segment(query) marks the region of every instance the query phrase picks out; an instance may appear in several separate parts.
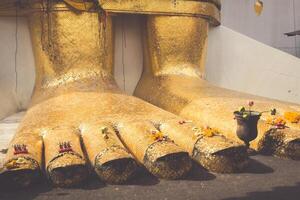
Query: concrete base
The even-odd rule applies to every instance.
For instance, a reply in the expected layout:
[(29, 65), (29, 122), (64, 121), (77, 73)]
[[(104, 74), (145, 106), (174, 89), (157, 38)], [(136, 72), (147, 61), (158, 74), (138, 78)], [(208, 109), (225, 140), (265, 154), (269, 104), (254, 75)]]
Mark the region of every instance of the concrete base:
[(239, 174), (212, 174), (207, 172), (200, 168), (195, 166), (193, 170), (185, 180), (169, 181), (163, 180), (159, 180), (148, 174), (142, 172), (130, 183), (126, 185), (121, 185), (115, 186), (102, 183), (96, 179), (91, 178), (88, 182), (78, 188), (68, 189), (53, 188), (45, 183), (33, 186), (29, 189), (18, 191), (0, 191), (0, 199), (4, 200), (19, 199), (25, 200), (29, 199), (44, 200), (49, 199), (62, 200), (93, 199), (97, 200), (102, 199), (112, 199), (110, 200), (124, 199), (128, 200), (135, 199), (139, 200), (158, 199), (169, 199), (173, 200), (186, 199), (217, 200), (265, 200), (269, 199), (276, 200), (298, 200), (300, 197), (300, 162), (270, 157), (259, 156), (255, 156), (247, 173)]

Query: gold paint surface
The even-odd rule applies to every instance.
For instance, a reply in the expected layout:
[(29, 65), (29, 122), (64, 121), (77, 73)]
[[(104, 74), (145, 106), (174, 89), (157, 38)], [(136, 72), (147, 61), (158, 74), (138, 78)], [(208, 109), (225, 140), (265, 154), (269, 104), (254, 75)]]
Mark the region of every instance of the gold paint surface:
[[(30, 32), (33, 45), (36, 65), (36, 81), (30, 109), (27, 112), (12, 143), (16, 144), (23, 136), (23, 132), (29, 133), (34, 137), (43, 136), (45, 145), (46, 168), (50, 177), (55, 184), (64, 186), (79, 182), (86, 176), (84, 167), (86, 159), (80, 144), (80, 135), (83, 131), (83, 142), (92, 163), (96, 154), (103, 149), (93, 148), (92, 135), (84, 133), (84, 129), (79, 129), (85, 125), (89, 131), (93, 132), (94, 127), (102, 126), (104, 121), (116, 129), (123, 143), (140, 162), (144, 162), (145, 152), (151, 152), (146, 156), (154, 158), (147, 161), (150, 171), (161, 155), (165, 158), (156, 163), (161, 164), (155, 169), (166, 169), (162, 171), (155, 171), (157, 176), (169, 178), (177, 178), (187, 172), (190, 167), (190, 159), (185, 150), (171, 142), (167, 145), (161, 141), (154, 141), (150, 134), (144, 131), (154, 121), (164, 121), (174, 119), (178, 117), (141, 100), (125, 94), (118, 88), (113, 76), (113, 40), (114, 34), (112, 17), (107, 16), (105, 20), (101, 19), (98, 13), (80, 12), (69, 11), (32, 13), (29, 17)], [(72, 166), (81, 166), (81, 169), (67, 168), (73, 173), (70, 169), (79, 170), (83, 173), (75, 175), (74, 179), (64, 178), (60, 170), (53, 170)], [(70, 142), (73, 152), (58, 153), (60, 142)], [(107, 147), (114, 145), (122, 145), (119, 140), (111, 138), (110, 143), (105, 144), (99, 140), (97, 144)], [(42, 156), (43, 148), (38, 146), (29, 150), (29, 154), (36, 153)], [(179, 162), (181, 158), (186, 160), (178, 165), (178, 174), (170, 165), (171, 161)], [(117, 158), (116, 154), (109, 154), (101, 162), (112, 160)], [(51, 5), (55, 8), (61, 7), (65, 3), (58, 3)], [(172, 160), (163, 160), (174, 154), (178, 155)], [(154, 143), (156, 144), (153, 151), (146, 151)], [(133, 129), (130, 129), (136, 123), (141, 125)], [(26, 144), (33, 141), (26, 140)], [(40, 4), (34, 5), (39, 8)]]
[[(123, 143), (139, 162), (146, 163), (147, 167), (151, 172), (160, 177), (177, 178), (186, 173), (191, 165), (189, 160), (188, 153), (192, 156), (198, 138), (194, 136), (193, 127), (183, 128), (178, 122), (183, 120), (176, 116), (138, 99), (124, 94), (118, 88), (113, 77), (113, 32), (112, 19), (109, 15), (104, 21), (99, 19), (98, 13), (61, 11), (57, 12), (33, 12), (29, 17), (30, 30), (34, 49), (36, 65), (36, 82), (31, 107), (28, 111), (19, 129), (20, 132), (27, 130), (38, 130), (41, 134), (56, 127), (70, 127), (69, 132), (79, 129), (82, 125), (86, 125), (90, 128), (100, 125), (104, 121), (115, 127), (119, 137)], [(202, 45), (194, 47), (194, 51), (205, 46), (207, 39), (197, 32), (206, 33), (209, 24), (203, 19), (195, 17), (172, 17), (168, 18), (153, 18), (149, 23), (158, 37), (164, 38), (164, 34), (172, 35), (168, 26), (179, 20), (186, 24), (180, 34), (176, 34), (168, 40), (177, 40), (177, 49), (172, 53), (168, 42), (161, 43), (153, 37), (149, 37), (149, 41), (154, 41), (154, 45), (160, 44), (159, 48), (167, 55), (168, 60), (173, 61), (171, 66), (152, 51), (157, 70), (162, 64), (165, 68), (156, 74), (166, 74), (173, 70), (172, 65), (176, 65), (183, 74), (193, 74), (202, 73), (202, 68), (196, 73), (192, 70), (204, 60), (203, 55), (197, 53), (189, 55), (189, 46), (184, 38), (189, 37), (193, 43)], [(158, 131), (156, 125), (163, 124), (168, 128), (163, 130), (164, 137), (170, 139), (161, 141), (153, 138), (153, 131)], [(85, 138), (85, 146), (92, 162), (98, 150), (93, 148), (89, 139)], [(57, 139), (61, 138), (68, 139), (77, 145), (77, 136), (65, 138), (65, 134), (59, 131), (54, 131), (53, 135), (57, 134)], [(52, 5), (55, 10), (65, 5), (63, 2)], [(58, 144), (53, 144), (49, 140), (46, 145), (57, 147)], [(222, 145), (211, 144), (223, 151)], [(172, 170), (172, 163), (176, 163), (176, 171)], [(81, 151), (79, 147), (76, 151), (81, 156)], [(35, 8), (40, 8), (41, 4), (36, 4)], [(67, 161), (71, 163), (70, 157), (66, 157)], [(182, 63), (191, 62), (182, 67)], [(41, 152), (41, 148), (34, 151)], [(182, 39), (178, 39), (182, 33)], [(179, 27), (173, 25), (174, 29)], [(188, 137), (183, 140), (179, 138)], [(115, 140), (113, 144), (118, 144)], [(59, 166), (59, 162), (54, 164)]]
[[(276, 108), (280, 117), (286, 112), (299, 112), (300, 106), (293, 104), (278, 101), (246, 94), (216, 87), (203, 80), (205, 69), (205, 61), (207, 44), (208, 24), (204, 19), (191, 17), (169, 16), (148, 16), (144, 34), (144, 69), (142, 77), (135, 91), (135, 95), (155, 105), (168, 111), (181, 116), (192, 121), (200, 127), (209, 127), (218, 129), (224, 135), (230, 139), (234, 140), (241, 144), (235, 133), (237, 126), (233, 116), (233, 112), (246, 105), (249, 100), (254, 100), (255, 104), (254, 109), (258, 111), (264, 111)], [(265, 137), (265, 133), (272, 128), (265, 120), (269, 114), (264, 114), (259, 124), (259, 134), (256, 140), (251, 143), (253, 148), (257, 148), (258, 142)], [(289, 123), (288, 126), (294, 129), (299, 129), (299, 123), (295, 124)], [(300, 134), (298, 130), (298, 136), (294, 135), (295, 139), (300, 138)]]
[(144, 36), (144, 43), (149, 48), (144, 50), (146, 55), (145, 58), (147, 62), (145, 69), (145, 73), (153, 73), (157, 76), (161, 76), (165, 75), (174, 74), (186, 75), (194, 77), (201, 76), (204, 72), (204, 64), (206, 56), (206, 52), (208, 31), (208, 24), (206, 20), (200, 18), (192, 17), (172, 16), (168, 17), (160, 16), (148, 16)]
[[(32, 41), (35, 54), (35, 61), (37, 66), (39, 66), (36, 70), (36, 78), (35, 89), (33, 97), (33, 104), (54, 96), (68, 92), (81, 91), (116, 91), (118, 90), (111, 76), (112, 72), (113, 32), (111, 18), (107, 18), (105, 29), (103, 23), (99, 20), (98, 13), (87, 13), (85, 12), (78, 14), (70, 12), (53, 12), (50, 14), (34, 13), (29, 17), (29, 21)], [(56, 4), (55, 7), (60, 7), (62, 4)], [(100, 84), (103, 82), (107, 84)]]

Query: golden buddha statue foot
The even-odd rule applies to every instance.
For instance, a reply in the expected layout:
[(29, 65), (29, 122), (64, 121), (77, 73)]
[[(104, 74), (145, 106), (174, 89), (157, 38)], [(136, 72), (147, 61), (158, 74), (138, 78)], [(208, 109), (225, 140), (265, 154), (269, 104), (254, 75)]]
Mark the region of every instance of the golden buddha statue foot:
[[(208, 138), (202, 145), (204, 148), (206, 144), (210, 144), (209, 140), (218, 140), (214, 135), (222, 135), (226, 136), (227, 140), (232, 140), (242, 145), (236, 134), (237, 128), (237, 122), (234, 118), (233, 112), (246, 105), (248, 100), (253, 100), (255, 105), (251, 108), (260, 112), (269, 111), (274, 108), (278, 111), (274, 116), (269, 113), (262, 114), (261, 119), (258, 124), (258, 137), (250, 143), (252, 148), (266, 154), (273, 154), (294, 159), (300, 159), (299, 152), (300, 140), (300, 106), (245, 94), (216, 87), (203, 80), (206, 46), (207, 48), (208, 23), (205, 19), (193, 17), (175, 16), (148, 16), (144, 34), (144, 56), (145, 60), (144, 65), (144, 71), (135, 92), (136, 96), (168, 111), (190, 120), (199, 127), (201, 127), (201, 131), (213, 137)], [(237, 155), (237, 160), (241, 159), (240, 155), (244, 155), (244, 149), (237, 148), (233, 151), (227, 151)], [(216, 145), (221, 144), (227, 144), (227, 142), (219, 140), (211, 143)]]
[[(33, 13), (28, 17), (36, 64), (36, 83), (30, 107), (19, 127), (17, 133), (11, 142), (1, 175), (9, 174), (9, 179), (18, 180), (26, 186), (32, 182), (33, 175), (27, 171), (32, 170), (40, 172), (44, 168), (49, 179), (55, 186), (66, 187), (77, 185), (86, 179), (89, 173), (87, 165), (91, 166), (101, 180), (110, 183), (122, 184), (133, 177), (138, 166), (137, 162), (144, 165), (155, 176), (171, 179), (181, 178), (191, 169), (191, 160), (187, 151), (172, 141), (167, 133), (162, 133), (154, 125), (154, 121), (159, 122), (164, 120), (177, 119), (178, 117), (141, 100), (124, 94), (118, 88), (113, 77), (113, 28), (111, 16), (106, 16), (105, 21), (100, 20), (99, 13), (95, 12), (73, 12), (72, 9), (59, 12), (51, 11)], [(53, 2), (49, 6), (60, 7), (63, 2)], [(17, 169), (22, 169), (24, 173), (18, 173)]]

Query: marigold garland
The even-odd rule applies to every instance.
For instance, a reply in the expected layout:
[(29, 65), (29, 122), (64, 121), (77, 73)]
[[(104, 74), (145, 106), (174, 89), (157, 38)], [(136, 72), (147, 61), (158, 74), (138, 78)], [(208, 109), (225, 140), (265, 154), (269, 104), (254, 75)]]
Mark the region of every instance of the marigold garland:
[(284, 114), (284, 118), (291, 123), (299, 123), (300, 121), (300, 112), (285, 112)]

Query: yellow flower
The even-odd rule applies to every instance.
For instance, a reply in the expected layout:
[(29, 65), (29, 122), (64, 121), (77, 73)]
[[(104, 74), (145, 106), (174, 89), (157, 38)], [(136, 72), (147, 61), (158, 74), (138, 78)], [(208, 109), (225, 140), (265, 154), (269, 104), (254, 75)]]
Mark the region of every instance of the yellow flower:
[(162, 132), (158, 131), (152, 131), (151, 134), (151, 138), (156, 141), (163, 140), (164, 138), (164, 134), (163, 136)]
[(277, 125), (277, 124), (280, 125), (285, 125), (286, 123), (286, 122), (282, 117), (278, 117), (274, 119), (274, 123)]
[(16, 160), (13, 160), (9, 162), (4, 166), (8, 169), (12, 169), (15, 168), (17, 164)]
[(292, 123), (299, 123), (300, 121), (300, 112), (285, 112), (284, 114), (284, 118), (288, 121)]
[(267, 125), (268, 124), (272, 124), (273, 122), (273, 117), (268, 117), (266, 120)]
[(202, 129), (204, 136), (208, 137), (212, 137), (220, 132), (216, 129), (215, 128), (211, 128), (207, 126), (208, 127), (206, 127)]
[(283, 117), (279, 116), (277, 117), (271, 117), (267, 119), (267, 123), (273, 126), (275, 126), (279, 128), (284, 128), (286, 124), (286, 121)]
[(25, 159), (21, 157), (19, 157), (16, 162), (18, 164), (22, 164), (26, 163), (26, 159)]

